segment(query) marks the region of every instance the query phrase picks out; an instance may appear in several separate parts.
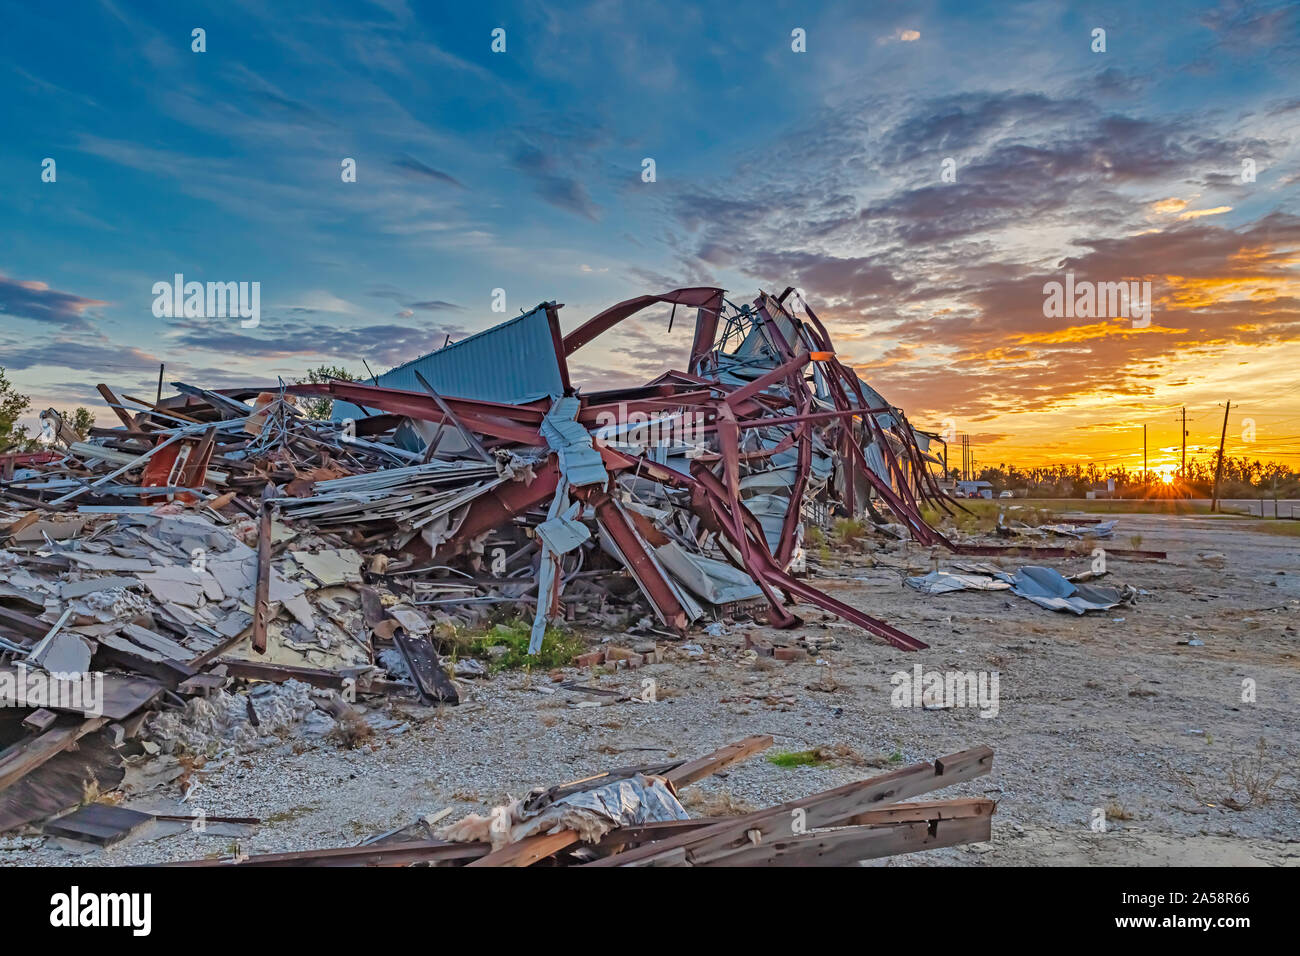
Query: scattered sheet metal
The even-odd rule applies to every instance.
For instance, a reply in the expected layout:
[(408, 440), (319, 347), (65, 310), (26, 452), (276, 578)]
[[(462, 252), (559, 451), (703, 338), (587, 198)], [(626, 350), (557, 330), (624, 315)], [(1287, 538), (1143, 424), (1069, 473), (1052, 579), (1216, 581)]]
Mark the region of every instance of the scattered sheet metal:
[(1031, 566), (1020, 569), (1010, 579), (1012, 592), (1043, 607), (1058, 611), (1066, 611), (1081, 615), (1089, 611), (1109, 610), (1131, 600), (1135, 595), (1131, 588), (1122, 590), (1118, 588), (1073, 583), (1052, 568)]
[(933, 595), (964, 590), (1006, 590), (1051, 610), (1066, 611), (1081, 615), (1090, 611), (1108, 610), (1133, 601), (1138, 594), (1132, 586), (1111, 587), (1081, 583), (1096, 576), (1091, 572), (1084, 572), (1076, 583), (1053, 569), (1039, 566), (1028, 566), (1010, 574), (990, 566), (964, 565), (964, 573), (935, 570), (923, 576), (907, 577), (908, 585), (924, 593)]
[(963, 590), (1008, 590), (1013, 586), (1007, 581), (981, 574), (964, 574), (938, 570), (934, 570), (923, 576), (908, 577), (906, 581), (908, 585), (924, 593), (931, 595)]

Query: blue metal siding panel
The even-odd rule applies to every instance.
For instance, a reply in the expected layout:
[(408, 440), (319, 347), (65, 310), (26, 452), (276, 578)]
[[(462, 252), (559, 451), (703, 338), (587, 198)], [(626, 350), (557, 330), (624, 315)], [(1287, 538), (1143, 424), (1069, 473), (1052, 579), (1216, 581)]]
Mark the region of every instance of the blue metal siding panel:
[[(377, 376), (379, 386), (425, 393), (415, 374), (417, 369), (441, 395), (516, 404), (563, 393), (563, 385), (546, 310), (540, 306), (530, 312), (401, 365)], [(365, 414), (354, 405), (336, 400), (331, 416), (336, 420)]]

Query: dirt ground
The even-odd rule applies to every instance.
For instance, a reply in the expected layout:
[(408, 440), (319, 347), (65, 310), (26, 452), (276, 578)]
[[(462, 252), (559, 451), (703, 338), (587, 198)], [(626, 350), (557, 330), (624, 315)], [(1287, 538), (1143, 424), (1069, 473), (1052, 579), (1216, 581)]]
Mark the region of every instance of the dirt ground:
[[(1123, 516), (1111, 546), (1168, 550), (1165, 562), (1109, 558), (1108, 584), (1129, 584), (1143, 591), (1136, 605), (1081, 617), (1049, 611), (1006, 592), (963, 592), (930, 597), (902, 585), (908, 564), (919, 574), (934, 566), (928, 549), (876, 543), (861, 551), (837, 553), (817, 584), (931, 644), (927, 651), (903, 653), (806, 605), (798, 609), (806, 624), (792, 632), (731, 625), (721, 637), (698, 634), (670, 648), (665, 662), (613, 674), (566, 669), (562, 678), (636, 694), (653, 679), (659, 700), (594, 706), (601, 699), (557, 688), (551, 675), (514, 672), (461, 683), (467, 702), (458, 707), (390, 706), (394, 724), (357, 749), (295, 736), (251, 753), (212, 762), (192, 775), (186, 803), (174, 783), (127, 803), (156, 812), (261, 817), (259, 827), (143, 835), (113, 848), (93, 851), (38, 836), (0, 837), (0, 863), (120, 864), (177, 860), (234, 852), (267, 853), (355, 843), (450, 807), (450, 821), (540, 786), (669, 755), (696, 756), (747, 734), (772, 734), (776, 752), (838, 747), (838, 756), (820, 765), (780, 766), (761, 756), (683, 792), (685, 806), (698, 815), (756, 808), (983, 743), (996, 750), (992, 774), (934, 796), (988, 795), (998, 801), (991, 842), (878, 861), (875, 865), (1297, 865), (1300, 861), (1300, 682), (1300, 538), (1257, 533), (1241, 518)], [(894, 708), (890, 676), (919, 664), (926, 670), (999, 672), (998, 715), (983, 718), (976, 709)], [(837, 644), (805, 662), (779, 662), (744, 652), (745, 632), (790, 643), (801, 634), (834, 638)], [(1043, 561), (1069, 575), (1089, 568), (1090, 557)], [(1245, 680), (1254, 681), (1255, 702), (1242, 701)], [(1105, 830), (1094, 829), (1098, 810), (1105, 814)]]

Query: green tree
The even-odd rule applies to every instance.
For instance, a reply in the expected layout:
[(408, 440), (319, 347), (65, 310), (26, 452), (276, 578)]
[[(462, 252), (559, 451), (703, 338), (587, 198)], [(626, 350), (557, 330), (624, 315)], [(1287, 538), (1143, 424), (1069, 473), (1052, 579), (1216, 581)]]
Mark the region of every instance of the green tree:
[(79, 439), (83, 441), (89, 436), (90, 430), (95, 424), (95, 415), (87, 408), (79, 406), (72, 412), (62, 411), (60, 414), (65, 425), (75, 431)]
[[(306, 377), (297, 380), (298, 384), (308, 383), (313, 384), (325, 383), (333, 379), (339, 379), (347, 381), (360, 381), (359, 377), (341, 367), (323, 365), (309, 370)], [(329, 419), (331, 413), (333, 400), (327, 396), (299, 398), (304, 412), (309, 418), (317, 420)]]
[(25, 448), (29, 443), (26, 426), (17, 426), (17, 420), (30, 406), (30, 400), (28, 396), (18, 393), (8, 379), (4, 368), (0, 366), (0, 452)]

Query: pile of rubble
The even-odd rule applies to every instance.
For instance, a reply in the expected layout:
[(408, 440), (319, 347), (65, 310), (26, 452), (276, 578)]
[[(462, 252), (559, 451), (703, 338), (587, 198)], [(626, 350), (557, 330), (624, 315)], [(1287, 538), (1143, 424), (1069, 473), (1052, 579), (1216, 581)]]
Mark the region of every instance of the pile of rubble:
[[(542, 653), (553, 624), (569, 620), (626, 633), (656, 654), (657, 641), (736, 617), (762, 618), (778, 628), (799, 624), (789, 605), (811, 603), (904, 650), (924, 643), (814, 587), (804, 571), (804, 527), (857, 515), (908, 539), (965, 554), (1019, 553), (1017, 546), (954, 543), (922, 519), (925, 505), (950, 514), (957, 508), (931, 475), (931, 440), (839, 360), (824, 326), (793, 290), (736, 307), (716, 288), (690, 288), (623, 301), (562, 336), (554, 301), (363, 382), (211, 390), (176, 381), (174, 396), (146, 401), (98, 387), (121, 427), (93, 429), (85, 441), (52, 416), (53, 450), (0, 463), (0, 714), (0, 832), (75, 805), (88, 776), (107, 787), (119, 770), (121, 741), (183, 735), (178, 721), (221, 723), (225, 688), (253, 681), (313, 689), (276, 706), (320, 711), (325, 721), (354, 720), (353, 704), (368, 695), (408, 697), (426, 704), (458, 702), (456, 678), (476, 676), (480, 663), (443, 661), (456, 635), (510, 615), (523, 619), (529, 655)], [(695, 336), (686, 364), (640, 387), (586, 392), (570, 381), (569, 357), (628, 317), (662, 303), (695, 310)], [(70, 756), (68, 749), (92, 733), (109, 744)], [(307, 416), (323, 399), (333, 404), (326, 420)]]
[(740, 740), (694, 760), (613, 769), (581, 780), (531, 791), (526, 797), (435, 830), (427, 819), (352, 846), (254, 856), (239, 853), (217, 859), (200, 859), (172, 865), (203, 867), (242, 866), (578, 866), (768, 866), (849, 865), (869, 859), (990, 840), (994, 801), (984, 798), (899, 802), (987, 774), (992, 768), (993, 750), (980, 747), (903, 768), (761, 810), (734, 816), (691, 818), (677, 798), (679, 790), (765, 750), (773, 738), (761, 735)]

